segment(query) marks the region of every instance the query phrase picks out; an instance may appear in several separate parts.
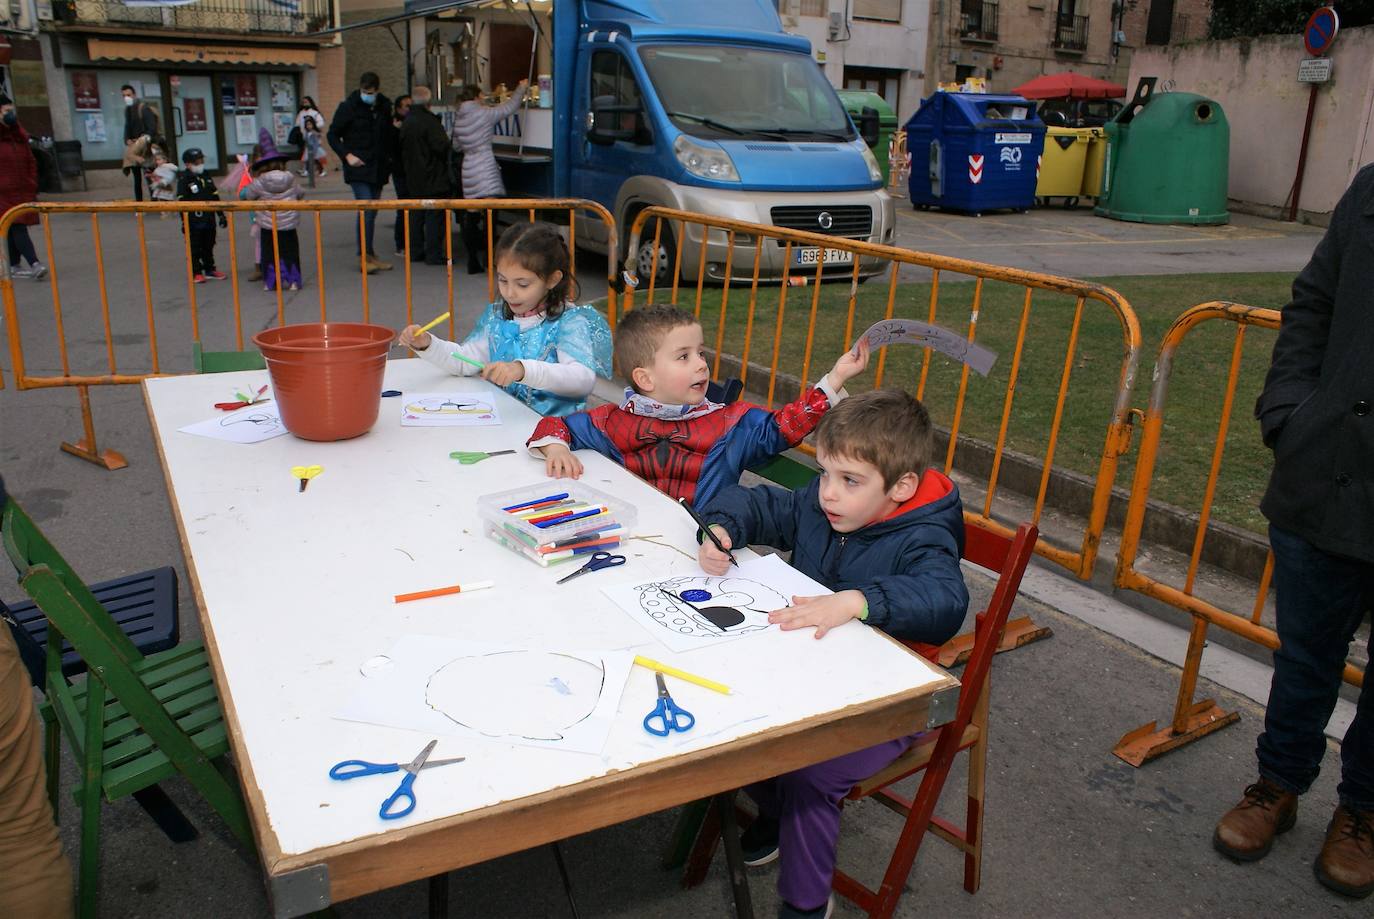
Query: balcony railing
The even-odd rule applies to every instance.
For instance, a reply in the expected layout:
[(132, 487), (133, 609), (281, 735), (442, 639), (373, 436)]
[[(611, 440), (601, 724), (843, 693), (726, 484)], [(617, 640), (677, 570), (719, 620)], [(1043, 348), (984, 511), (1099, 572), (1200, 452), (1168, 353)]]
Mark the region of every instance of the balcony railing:
[(169, 30), (192, 32), (306, 34), (332, 27), (332, 0), (196, 0), (188, 5), (172, 6), (127, 5), (116, 0), (52, 0), (53, 16), (57, 23), (69, 25), (133, 26), (151, 30)]
[(1059, 50), (1082, 52), (1087, 49), (1088, 24), (1089, 17), (1085, 15), (1058, 14), (1056, 18), (1056, 25), (1054, 39), (1054, 47)]
[(976, 0), (972, 2), (964, 1), (961, 11), (960, 37), (967, 41), (993, 42), (998, 38), (998, 2), (994, 0)]

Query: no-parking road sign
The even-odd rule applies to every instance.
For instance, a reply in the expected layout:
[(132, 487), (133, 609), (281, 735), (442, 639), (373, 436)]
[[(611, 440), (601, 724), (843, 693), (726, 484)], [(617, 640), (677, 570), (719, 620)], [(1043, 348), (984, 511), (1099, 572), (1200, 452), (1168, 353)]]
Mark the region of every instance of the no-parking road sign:
[(1309, 54), (1319, 56), (1329, 51), (1335, 40), (1339, 27), (1339, 20), (1336, 12), (1332, 7), (1324, 6), (1315, 11), (1308, 20), (1304, 30), (1304, 44)]

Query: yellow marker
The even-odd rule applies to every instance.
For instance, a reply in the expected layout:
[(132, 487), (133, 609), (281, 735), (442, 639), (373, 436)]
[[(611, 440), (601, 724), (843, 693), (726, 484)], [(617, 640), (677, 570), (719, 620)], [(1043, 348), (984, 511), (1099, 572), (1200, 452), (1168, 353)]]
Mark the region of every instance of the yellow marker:
[(427, 324), (421, 327), (417, 332), (427, 332), (438, 325), (442, 322), (450, 317), (450, 312), (445, 312)]
[(683, 680), (688, 682), (722, 694), (730, 695), (731, 691), (728, 686), (641, 656), (636, 655), (633, 663)]

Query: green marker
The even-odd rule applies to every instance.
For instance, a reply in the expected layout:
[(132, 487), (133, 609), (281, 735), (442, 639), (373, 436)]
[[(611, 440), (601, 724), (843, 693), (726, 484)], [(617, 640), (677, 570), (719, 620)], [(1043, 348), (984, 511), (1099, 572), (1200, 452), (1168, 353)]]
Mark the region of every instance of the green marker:
[(467, 357), (457, 352), (451, 352), (451, 356), (458, 359), (479, 369), (483, 369), (486, 365), (483, 363)]

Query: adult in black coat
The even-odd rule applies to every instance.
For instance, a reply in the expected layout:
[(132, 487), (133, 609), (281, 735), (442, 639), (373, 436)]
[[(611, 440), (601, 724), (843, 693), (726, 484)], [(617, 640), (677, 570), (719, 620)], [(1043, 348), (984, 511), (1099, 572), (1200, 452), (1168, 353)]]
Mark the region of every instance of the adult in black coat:
[[(389, 153), (393, 188), (398, 199), (409, 199), (411, 195), (405, 179), (404, 163), (401, 156), (400, 143), (400, 128), (410, 111), (412, 99), (411, 95), (403, 95), (394, 99), (392, 121), (391, 144)], [(407, 212), (399, 208), (395, 213), (395, 221), (393, 225), (395, 250), (398, 254), (404, 251)]]
[[(361, 75), (358, 89), (338, 106), (327, 132), (327, 140), (341, 161), (344, 179), (358, 200), (378, 200), (389, 176), (392, 123), (390, 102), (380, 91), (380, 80), (374, 72), (368, 71)], [(374, 247), (375, 210), (367, 210), (364, 219), (365, 231), (360, 234), (358, 252), (366, 252), (366, 271), (389, 270), (393, 265), (377, 258)]]
[[(416, 198), (447, 198), (453, 194), (449, 162), (452, 144), (440, 118), (428, 109), (433, 95), (427, 86), (416, 86), (412, 94), (412, 108), (400, 131), (400, 147), (410, 196)], [(444, 232), (445, 226), (445, 212), (436, 209), (410, 210), (411, 240), (411, 261), (422, 259), (429, 265), (446, 265)]]
[[(1296, 817), (1297, 799), (1315, 781), (1326, 746), (1323, 732), (1336, 703), (1351, 640), (1374, 601), (1374, 331), (1374, 165), (1361, 170), (1334, 210), (1327, 233), (1294, 283), (1291, 302), (1285, 306), (1268, 376), (1255, 408), (1265, 444), (1274, 450), (1274, 468), (1260, 508), (1270, 522), (1280, 648), (1274, 652), (1274, 670), (1264, 727), (1257, 744), (1259, 778), (1217, 826), (1213, 844), (1229, 857), (1249, 862), (1266, 854), (1275, 835), (1291, 827)], [(1342, 777), (1337, 789), (1339, 802), (1314, 868), (1320, 882), (1347, 896), (1364, 897), (1374, 889), (1374, 681), (1366, 681), (1342, 744)]]

